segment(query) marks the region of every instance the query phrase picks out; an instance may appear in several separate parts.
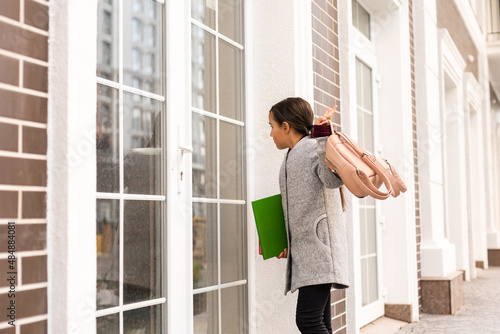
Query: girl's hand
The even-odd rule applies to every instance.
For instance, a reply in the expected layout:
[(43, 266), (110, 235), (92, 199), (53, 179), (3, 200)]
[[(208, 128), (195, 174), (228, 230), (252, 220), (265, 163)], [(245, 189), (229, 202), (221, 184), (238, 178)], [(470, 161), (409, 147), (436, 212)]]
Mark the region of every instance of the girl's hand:
[(319, 117), (316, 122), (315, 124), (318, 125), (328, 124), (332, 119), (332, 116), (337, 108), (337, 105), (336, 105), (332, 108), (327, 108), (325, 111), (324, 115)]
[(288, 251), (289, 250), (285, 249), (284, 250), (281, 254), (277, 256), (278, 259), (287, 258)]

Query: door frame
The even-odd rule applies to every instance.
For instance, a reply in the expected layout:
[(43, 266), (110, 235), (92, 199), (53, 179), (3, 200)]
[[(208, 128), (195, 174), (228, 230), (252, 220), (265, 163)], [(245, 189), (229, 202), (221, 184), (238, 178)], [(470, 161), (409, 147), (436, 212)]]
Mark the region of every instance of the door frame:
[[(372, 72), (371, 81), (372, 94), (373, 130), (374, 154), (380, 155), (380, 143), (378, 133), (378, 98), (376, 93), (378, 85), (377, 64), (376, 49), (373, 41), (375, 37), (372, 30), (370, 41), (354, 27), (351, 22), (349, 27), (351, 37), (349, 42), (352, 52), (349, 58), (349, 82), (353, 83), (349, 86), (351, 102), (349, 111), (351, 120), (349, 130), (352, 137), (357, 138), (357, 110), (356, 87), (357, 82), (356, 77), (356, 61), (357, 59), (370, 68)], [(360, 251), (359, 200), (353, 196), (352, 209), (353, 207), (353, 221), (358, 223), (354, 223), (354, 239), (355, 243), (354, 248), (354, 278), (357, 289), (355, 296), (355, 305), (357, 316), (357, 327), (360, 328), (385, 314), (384, 306), (385, 302), (384, 298), (383, 288), (382, 237), (381, 225), (382, 221), (381, 212), (381, 205), (379, 201), (375, 202), (377, 256), (378, 299), (378, 300), (366, 306), (362, 306)], [(373, 16), (368, 7), (364, 5), (363, 1), (358, 1), (369, 13), (371, 17), (371, 24), (373, 27)]]

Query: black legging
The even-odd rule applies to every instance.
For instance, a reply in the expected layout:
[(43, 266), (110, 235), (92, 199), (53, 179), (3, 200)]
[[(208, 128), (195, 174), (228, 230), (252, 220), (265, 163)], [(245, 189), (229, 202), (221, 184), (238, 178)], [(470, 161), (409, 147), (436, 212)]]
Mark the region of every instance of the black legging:
[(331, 322), (330, 297), (331, 284), (322, 284), (318, 285), (306, 286), (299, 288), (299, 292), (296, 313), (296, 324), (302, 334), (332, 334)]

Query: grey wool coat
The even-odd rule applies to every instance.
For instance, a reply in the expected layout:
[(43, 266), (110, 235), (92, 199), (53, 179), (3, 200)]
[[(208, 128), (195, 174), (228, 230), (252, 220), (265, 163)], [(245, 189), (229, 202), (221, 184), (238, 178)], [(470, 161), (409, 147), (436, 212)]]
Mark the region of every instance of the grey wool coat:
[(347, 288), (349, 284), (348, 279), (346, 230), (344, 220), (341, 216), (341, 208), (338, 188), (343, 184), (340, 178), (326, 166), (325, 161), (326, 137), (316, 138), (305, 136), (293, 148), (288, 151), (281, 166), (279, 179), (283, 208), (286, 220), (288, 240), (288, 251), (285, 296), (288, 291), (294, 292), (302, 286), (332, 283), (335, 288)]

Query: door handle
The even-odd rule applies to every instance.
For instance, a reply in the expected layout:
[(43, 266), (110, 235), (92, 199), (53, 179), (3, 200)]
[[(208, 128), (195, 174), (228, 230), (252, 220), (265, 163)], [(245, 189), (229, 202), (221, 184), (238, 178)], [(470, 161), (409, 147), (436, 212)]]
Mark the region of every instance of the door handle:
[(178, 159), (178, 169), (177, 186), (177, 190), (178, 194), (182, 193), (184, 188), (184, 171), (185, 165), (184, 160), (185, 154), (189, 154), (193, 153), (193, 149), (192, 146), (179, 145), (178, 148), (180, 152), (180, 156)]

